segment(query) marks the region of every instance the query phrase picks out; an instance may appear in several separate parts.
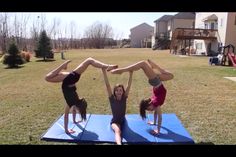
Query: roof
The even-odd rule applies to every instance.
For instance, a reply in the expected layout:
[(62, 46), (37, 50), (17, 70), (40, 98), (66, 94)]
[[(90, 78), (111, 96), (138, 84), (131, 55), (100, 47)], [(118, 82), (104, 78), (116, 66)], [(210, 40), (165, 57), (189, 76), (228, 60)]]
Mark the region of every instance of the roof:
[(155, 23), (161, 21), (166, 21), (166, 22), (172, 18), (174, 16), (172, 15), (164, 15), (158, 19), (154, 21)]
[(172, 19), (195, 19), (195, 13), (193, 12), (180, 12), (174, 15), (165, 15), (154, 21), (156, 23), (160, 21), (165, 21), (166, 22)]
[(195, 13), (193, 12), (180, 12), (176, 14), (173, 16), (173, 19), (195, 19)]
[(218, 18), (215, 14), (211, 14), (213, 15), (208, 16), (201, 21), (207, 21), (218, 20)]
[(151, 27), (149, 28), (153, 28), (155, 27), (148, 25), (150, 24), (144, 23), (141, 24), (136, 26), (130, 29), (131, 30), (136, 28), (142, 25), (145, 25)]

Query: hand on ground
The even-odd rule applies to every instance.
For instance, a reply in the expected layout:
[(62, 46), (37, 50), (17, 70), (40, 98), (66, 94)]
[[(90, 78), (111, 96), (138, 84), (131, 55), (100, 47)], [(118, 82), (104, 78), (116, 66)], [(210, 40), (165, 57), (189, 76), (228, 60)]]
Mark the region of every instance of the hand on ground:
[(82, 120), (78, 120), (80, 121), (74, 121), (75, 124), (82, 122)]
[(157, 125), (152, 121), (151, 121), (146, 122), (150, 125)]
[(159, 135), (161, 133), (156, 129), (154, 130), (152, 130), (151, 133), (155, 135)]
[(75, 131), (71, 129), (70, 129), (66, 131), (67, 134), (71, 134), (75, 133)]

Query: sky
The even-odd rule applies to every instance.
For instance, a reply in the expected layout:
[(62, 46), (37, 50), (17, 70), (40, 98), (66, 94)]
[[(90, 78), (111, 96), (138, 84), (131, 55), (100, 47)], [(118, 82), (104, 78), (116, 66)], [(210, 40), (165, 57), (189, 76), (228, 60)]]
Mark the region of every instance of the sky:
[(130, 29), (136, 26), (145, 22), (146, 23), (152, 26), (154, 26), (154, 21), (164, 15), (173, 15), (177, 13), (178, 12), (47, 12), (37, 12), (29, 13), (29, 12), (26, 14), (30, 14), (31, 19), (35, 19), (38, 17), (46, 17), (46, 19), (48, 23), (52, 23), (54, 18), (60, 19), (60, 26), (63, 27), (67, 26), (68, 27), (71, 22), (75, 23), (79, 36), (83, 36), (83, 33), (85, 29), (89, 26), (90, 26), (96, 22), (101, 22), (99, 23), (107, 24), (111, 26), (113, 30), (114, 38), (129, 38), (130, 33)]
[(121, 12), (123, 13), (118, 13), (110, 12), (112, 13), (107, 12), (103, 13), (99, 12), (97, 13), (91, 12), (93, 13), (49, 13), (45, 14), (47, 18), (48, 19), (52, 19), (56, 17), (61, 18), (63, 24), (64, 22), (68, 24), (72, 21), (73, 21), (77, 24), (78, 28), (81, 28), (81, 36), (83, 31), (86, 27), (87, 27), (98, 21), (99, 22), (110, 25), (113, 29), (114, 35), (117, 36), (124, 38), (129, 38), (130, 30), (132, 28), (136, 26), (145, 22), (146, 23), (152, 26), (154, 26), (154, 21), (164, 15), (173, 15), (177, 13), (175, 12), (151, 12), (145, 13), (147, 12), (142, 12), (138, 13), (138, 12), (133, 13), (127, 12), (129, 13)]

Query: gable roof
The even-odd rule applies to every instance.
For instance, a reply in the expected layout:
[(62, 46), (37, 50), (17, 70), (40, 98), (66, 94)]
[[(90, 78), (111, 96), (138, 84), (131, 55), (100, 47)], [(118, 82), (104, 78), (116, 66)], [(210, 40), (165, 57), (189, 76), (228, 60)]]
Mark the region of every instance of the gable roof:
[(195, 19), (195, 13), (193, 12), (180, 12), (176, 14), (173, 16), (173, 19)]
[(154, 21), (155, 23), (161, 21), (165, 21), (166, 22), (172, 18), (174, 16), (172, 15), (164, 15), (158, 19)]
[(132, 28), (129, 30), (132, 30), (143, 25), (147, 26), (151, 28), (155, 28), (152, 26), (151, 26), (148, 24), (144, 22), (145, 23), (143, 23)]
[(207, 21), (218, 20), (218, 17), (214, 14), (210, 14), (212, 15), (208, 16), (201, 21)]

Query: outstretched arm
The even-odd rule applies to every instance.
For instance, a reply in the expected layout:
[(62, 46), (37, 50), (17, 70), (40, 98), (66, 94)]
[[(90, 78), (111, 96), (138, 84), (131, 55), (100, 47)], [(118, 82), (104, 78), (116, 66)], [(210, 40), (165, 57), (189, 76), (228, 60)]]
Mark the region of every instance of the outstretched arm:
[(161, 127), (162, 123), (162, 115), (161, 108), (159, 105), (154, 112), (154, 124), (156, 124), (156, 120), (158, 117), (158, 120), (157, 129), (155, 129), (153, 130), (153, 134), (159, 134), (160, 132)]
[(107, 89), (108, 95), (108, 97), (111, 97), (112, 96), (112, 92), (110, 84), (108, 80), (107, 73), (105, 68), (102, 68), (102, 70), (104, 78), (105, 84)]
[(77, 111), (76, 113), (76, 108), (77, 107), (73, 106), (72, 113), (73, 117), (73, 121), (74, 123), (78, 123), (82, 122), (82, 120), (76, 121), (76, 117)]
[(76, 123), (76, 111), (75, 106), (73, 106), (72, 113), (73, 118), (73, 122)]
[(69, 131), (68, 128), (69, 115), (69, 111), (70, 109), (68, 105), (65, 106), (64, 120), (64, 124), (65, 132), (68, 134), (76, 132), (75, 131), (71, 129)]
[[(148, 124), (152, 125), (156, 125), (157, 117), (157, 110), (154, 110), (153, 116), (153, 118), (154, 116), (153, 121), (148, 121)], [(151, 101), (150, 100), (150, 102), (151, 102)]]
[(125, 92), (126, 97), (128, 97), (128, 96), (130, 89), (132, 81), (132, 79), (133, 71), (129, 71), (129, 80), (128, 80)]

